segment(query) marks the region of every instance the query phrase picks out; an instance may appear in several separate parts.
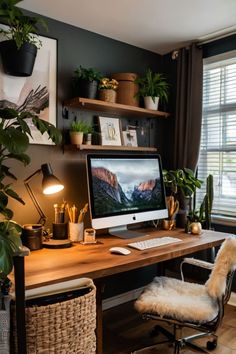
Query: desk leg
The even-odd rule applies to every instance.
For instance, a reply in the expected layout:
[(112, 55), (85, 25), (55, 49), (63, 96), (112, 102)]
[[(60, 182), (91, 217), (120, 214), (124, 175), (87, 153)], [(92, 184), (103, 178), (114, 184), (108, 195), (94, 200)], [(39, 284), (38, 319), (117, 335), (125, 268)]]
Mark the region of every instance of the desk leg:
[(16, 318), (17, 340), (17, 344), (18, 354), (25, 354), (27, 353), (26, 348), (26, 337), (25, 314), (25, 298), (24, 263), (24, 257), (22, 256), (16, 256), (13, 258), (14, 264), (15, 290), (15, 296), (16, 314)]
[(94, 281), (96, 288), (96, 320), (97, 324), (96, 328), (97, 342), (97, 354), (102, 354), (103, 352), (103, 323), (102, 304), (102, 295), (104, 288), (104, 284), (100, 281)]

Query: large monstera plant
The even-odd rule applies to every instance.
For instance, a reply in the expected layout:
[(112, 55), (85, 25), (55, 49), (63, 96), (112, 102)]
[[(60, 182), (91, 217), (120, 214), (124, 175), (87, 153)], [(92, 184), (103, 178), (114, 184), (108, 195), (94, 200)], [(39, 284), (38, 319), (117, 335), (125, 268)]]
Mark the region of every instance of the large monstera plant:
[(30, 162), (30, 158), (26, 152), (29, 145), (29, 137), (31, 136), (30, 125), (32, 124), (42, 134), (48, 134), (48, 136), (55, 144), (59, 144), (61, 141), (61, 133), (55, 126), (41, 119), (35, 114), (29, 111), (22, 111), (10, 108), (2, 108), (0, 111), (0, 284), (3, 286), (8, 274), (11, 272), (13, 265), (13, 255), (19, 252), (22, 246), (20, 237), (21, 233), (21, 226), (13, 221), (13, 211), (8, 207), (9, 199), (13, 198), (22, 204), (25, 204), (21, 197), (14, 191), (13, 184), (8, 182), (11, 181), (18, 180), (7, 163), (13, 160), (18, 161), (24, 165), (28, 165)]

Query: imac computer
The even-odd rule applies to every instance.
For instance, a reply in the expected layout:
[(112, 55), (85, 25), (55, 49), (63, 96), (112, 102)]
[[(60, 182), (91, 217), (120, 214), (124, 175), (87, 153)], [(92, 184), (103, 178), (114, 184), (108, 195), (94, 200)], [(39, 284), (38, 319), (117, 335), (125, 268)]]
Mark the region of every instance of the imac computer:
[(108, 229), (110, 234), (123, 238), (130, 238), (140, 236), (141, 234), (127, 229), (127, 225), (147, 221), (166, 218), (168, 215), (165, 198), (165, 191), (163, 182), (161, 160), (160, 155), (156, 154), (127, 154), (123, 155), (115, 154), (87, 154), (87, 167), (88, 189), (92, 227), (96, 229)]

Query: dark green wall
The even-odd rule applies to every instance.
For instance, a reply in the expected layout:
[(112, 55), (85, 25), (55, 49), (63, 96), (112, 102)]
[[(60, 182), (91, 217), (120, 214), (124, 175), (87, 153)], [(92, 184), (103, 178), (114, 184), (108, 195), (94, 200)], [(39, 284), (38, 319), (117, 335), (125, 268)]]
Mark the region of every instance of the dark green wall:
[[(164, 64), (163, 57), (157, 54), (75, 27), (61, 22), (46, 18), (49, 30), (48, 33), (41, 32), (42, 35), (57, 39), (58, 45), (57, 98), (58, 96), (57, 109), (57, 125), (66, 135), (69, 125), (75, 116), (79, 118), (91, 121), (100, 113), (96, 112), (90, 112), (73, 109), (69, 109), (69, 119), (63, 119), (62, 113), (63, 101), (73, 96), (72, 87), (72, 78), (74, 70), (80, 65), (87, 67), (93, 67), (99, 69), (105, 76), (115, 72), (135, 72), (139, 74), (143, 74), (147, 67), (160, 72), (165, 71), (168, 77), (168, 72), (167, 68)], [(84, 204), (87, 199), (87, 193), (85, 175), (84, 154), (77, 151), (73, 151), (66, 149), (64, 153), (61, 148), (51, 146), (31, 145), (29, 149), (29, 153), (31, 157), (31, 164), (24, 169), (18, 162), (14, 164), (14, 172), (19, 179), (16, 186), (18, 192), (26, 202), (26, 206), (22, 206), (14, 202), (12, 204), (15, 210), (15, 220), (23, 224), (36, 222), (39, 219), (37, 213), (25, 190), (23, 180), (37, 169), (43, 162), (50, 162), (56, 175), (65, 182), (65, 189), (60, 195), (47, 197), (42, 196), (40, 184), (40, 177), (36, 177), (31, 183), (34, 191), (38, 198), (43, 209), (48, 216), (47, 226), (50, 228), (53, 216), (53, 203), (62, 201), (63, 198), (71, 203), (76, 203), (80, 207)], [(124, 128), (127, 123), (132, 124), (137, 124), (146, 128), (146, 135), (140, 145), (144, 144), (158, 147), (160, 153), (163, 149), (164, 140), (163, 137), (163, 130), (165, 127), (160, 119), (138, 119), (127, 120), (125, 116), (122, 120)], [(88, 216), (85, 223), (89, 224)]]

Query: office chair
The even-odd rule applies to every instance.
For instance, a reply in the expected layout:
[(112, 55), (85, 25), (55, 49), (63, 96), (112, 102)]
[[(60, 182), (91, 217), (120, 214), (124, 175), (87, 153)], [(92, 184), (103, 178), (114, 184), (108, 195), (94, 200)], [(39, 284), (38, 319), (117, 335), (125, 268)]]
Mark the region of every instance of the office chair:
[[(174, 345), (174, 354), (179, 354), (181, 348), (185, 345), (195, 350), (205, 353), (210, 353), (205, 349), (200, 347), (191, 341), (204, 336), (209, 336), (213, 339), (207, 342), (207, 350), (213, 350), (217, 345), (217, 337), (215, 333), (221, 323), (224, 313), (224, 305), (228, 302), (230, 295), (234, 271), (236, 267), (236, 238), (230, 237), (224, 241), (219, 250), (216, 258), (214, 264), (192, 258), (185, 258), (181, 265), (181, 272), (182, 280), (166, 277), (155, 277), (153, 281), (146, 287), (135, 303), (136, 310), (141, 313), (143, 318), (161, 321), (165, 322), (173, 326), (173, 334), (159, 325), (155, 326), (154, 333), (158, 334), (159, 332), (165, 335)], [(185, 281), (183, 277), (183, 264), (188, 264), (207, 269), (211, 271), (209, 278), (206, 283), (202, 285)], [(182, 337), (181, 332), (184, 327), (191, 328), (199, 332), (188, 337)]]

